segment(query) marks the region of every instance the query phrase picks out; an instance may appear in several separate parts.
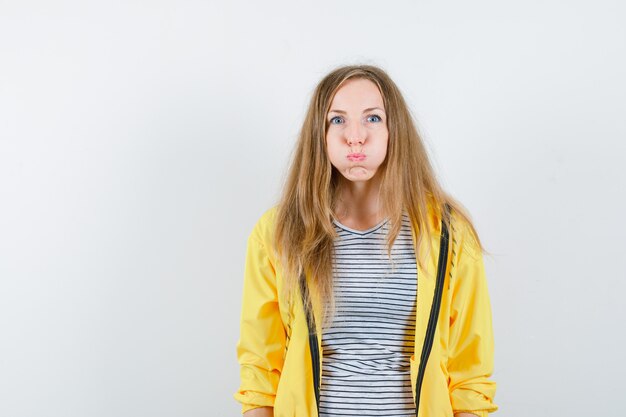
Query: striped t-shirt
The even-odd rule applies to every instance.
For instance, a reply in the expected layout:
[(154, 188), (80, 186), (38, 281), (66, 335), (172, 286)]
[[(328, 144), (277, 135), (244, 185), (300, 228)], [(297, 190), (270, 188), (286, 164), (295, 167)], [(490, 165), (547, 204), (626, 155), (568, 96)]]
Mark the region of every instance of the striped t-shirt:
[(356, 231), (334, 220), (334, 225), (339, 235), (335, 242), (335, 256), (333, 260), (334, 282), (336, 302), (336, 316), (331, 328), (324, 329), (322, 340), (323, 358), (320, 397), (320, 417), (347, 416), (415, 416), (415, 407), (411, 388), (409, 359), (414, 347), (417, 269), (408, 215), (404, 212), (402, 228), (394, 243), (391, 253), (395, 269), (387, 256), (385, 239), (389, 228), (388, 219), (365, 231)]

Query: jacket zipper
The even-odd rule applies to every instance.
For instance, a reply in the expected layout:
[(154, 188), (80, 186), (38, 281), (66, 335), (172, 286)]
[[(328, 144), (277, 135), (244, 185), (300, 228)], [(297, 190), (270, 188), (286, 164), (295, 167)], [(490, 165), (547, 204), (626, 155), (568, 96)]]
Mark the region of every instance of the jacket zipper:
[[(419, 409), (421, 389), (425, 372), (426, 366), (432, 347), (439, 314), (444, 284), (448, 252), (449, 235), (448, 230), (442, 219), (442, 229), (440, 241), (440, 249), (438, 261), (438, 265), (436, 283), (426, 334), (421, 356), (416, 383), (415, 401), (416, 407), (416, 416), (418, 415)], [(447, 203), (445, 209), (447, 217), (449, 215), (450, 207)]]
[(311, 358), (315, 397), (316, 401), (316, 406), (319, 416), (320, 390), (320, 361), (318, 343), (316, 324), (310, 306), (305, 303), (308, 298), (308, 290), (304, 276), (301, 276), (300, 282), (303, 305), (305, 310), (309, 337), (309, 346), (311, 354)]

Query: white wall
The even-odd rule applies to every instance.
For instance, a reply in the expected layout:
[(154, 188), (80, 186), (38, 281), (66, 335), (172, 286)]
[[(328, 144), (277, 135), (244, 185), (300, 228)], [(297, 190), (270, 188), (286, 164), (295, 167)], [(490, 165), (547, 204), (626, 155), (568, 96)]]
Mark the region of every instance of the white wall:
[(404, 91), (425, 137), (444, 186), (469, 208), (492, 256), (486, 259), (496, 335), (496, 399), (502, 416), (621, 415), (624, 332), (624, 248), (626, 101), (626, 6), (620, 1), (452, 1), (314, 1), (304, 3), (284, 1), (182, 1), (34, 2), (0, 0), (0, 416), (128, 416), (238, 416), (240, 406), (231, 398), (239, 383), (235, 352), (246, 238), (259, 215), (275, 201), (311, 90), (324, 74), (341, 63), (372, 63), (384, 67)]

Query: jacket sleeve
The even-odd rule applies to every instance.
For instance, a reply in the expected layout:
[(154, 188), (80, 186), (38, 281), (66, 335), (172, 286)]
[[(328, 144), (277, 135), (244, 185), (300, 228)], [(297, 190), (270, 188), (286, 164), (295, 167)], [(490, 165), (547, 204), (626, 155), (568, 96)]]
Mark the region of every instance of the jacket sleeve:
[(456, 227), (456, 242), (452, 245), (456, 249), (452, 256), (454, 264), (451, 279), (451, 302), (447, 368), (449, 375), (449, 388), (452, 407), (454, 412), (469, 412), (483, 417), (499, 408), (492, 402), (495, 395), (496, 383), (490, 379), (493, 369), (494, 346), (491, 309), (482, 254), (468, 224)]
[(237, 356), (240, 367), (240, 387), (234, 398), (242, 404), (242, 413), (254, 408), (273, 405), (283, 364), (283, 355), (286, 337), (279, 311), (275, 269), (261, 240), (253, 230), (248, 238), (244, 277), (239, 340), (237, 344)]

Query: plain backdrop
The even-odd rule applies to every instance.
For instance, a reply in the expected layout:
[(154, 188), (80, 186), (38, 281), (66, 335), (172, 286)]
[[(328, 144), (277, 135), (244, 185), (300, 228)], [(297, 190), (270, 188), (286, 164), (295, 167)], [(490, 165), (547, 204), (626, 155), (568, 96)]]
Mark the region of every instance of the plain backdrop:
[(0, 416), (13, 417), (187, 417), (240, 415), (240, 407), (232, 397), (239, 384), (236, 352), (246, 239), (258, 217), (276, 201), (309, 98), (319, 79), (338, 65), (359, 63), (376, 64), (387, 70), (403, 92), (425, 140), (443, 186), (469, 209), (490, 255), (485, 260), (494, 317), (498, 416), (623, 416), (626, 275), (624, 271), (626, 126), (626, 7), (622, 1), (303, 1), (0, 1)]

